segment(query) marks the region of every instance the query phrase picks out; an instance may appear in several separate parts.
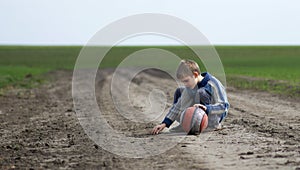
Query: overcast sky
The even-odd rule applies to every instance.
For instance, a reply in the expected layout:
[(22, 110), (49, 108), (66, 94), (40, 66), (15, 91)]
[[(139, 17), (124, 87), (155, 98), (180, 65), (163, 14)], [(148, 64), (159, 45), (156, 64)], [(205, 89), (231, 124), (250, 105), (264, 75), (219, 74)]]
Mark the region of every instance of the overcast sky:
[[(0, 44), (39, 45), (84, 45), (95, 33), (108, 24), (119, 19), (135, 14), (144, 13), (157, 13), (168, 14), (183, 19), (198, 28), (208, 39), (212, 44), (219, 45), (300, 45), (300, 0), (192, 0), (108, 0), (104, 1), (96, 0), (32, 0), (0, 0)], [(133, 44), (137, 45), (146, 44), (172, 44), (174, 40), (170, 40), (165, 38), (146, 36), (139, 37), (128, 40), (123, 44)]]

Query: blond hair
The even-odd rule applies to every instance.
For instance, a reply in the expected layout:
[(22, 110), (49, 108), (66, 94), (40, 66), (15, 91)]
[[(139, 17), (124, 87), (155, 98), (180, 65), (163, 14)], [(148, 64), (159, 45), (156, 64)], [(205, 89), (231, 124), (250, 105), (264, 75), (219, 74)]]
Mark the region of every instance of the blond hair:
[(177, 69), (176, 73), (176, 77), (179, 79), (181, 79), (188, 76), (193, 76), (195, 72), (199, 74), (198, 75), (201, 73), (200, 70), (199, 66), (195, 61), (191, 60), (184, 59), (186, 60), (181, 60), (181, 61)]

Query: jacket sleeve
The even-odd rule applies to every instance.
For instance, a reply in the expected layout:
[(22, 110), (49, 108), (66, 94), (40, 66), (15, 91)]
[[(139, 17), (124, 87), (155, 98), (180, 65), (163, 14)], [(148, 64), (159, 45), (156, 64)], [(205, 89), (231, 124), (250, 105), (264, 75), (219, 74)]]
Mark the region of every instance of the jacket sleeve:
[(211, 104), (207, 104), (206, 107), (207, 108), (206, 111), (207, 114), (223, 114), (223, 113), (227, 114), (229, 108), (229, 104), (226, 93), (225, 89), (222, 84), (218, 81), (214, 81), (210, 82), (211, 87), (212, 91), (211, 90), (212, 96), (212, 102)]
[(170, 127), (170, 126), (176, 119), (179, 115), (181, 111), (181, 97), (180, 97), (177, 102), (178, 103), (173, 104), (173, 105), (166, 116), (162, 123), (165, 123), (166, 125), (166, 127)]

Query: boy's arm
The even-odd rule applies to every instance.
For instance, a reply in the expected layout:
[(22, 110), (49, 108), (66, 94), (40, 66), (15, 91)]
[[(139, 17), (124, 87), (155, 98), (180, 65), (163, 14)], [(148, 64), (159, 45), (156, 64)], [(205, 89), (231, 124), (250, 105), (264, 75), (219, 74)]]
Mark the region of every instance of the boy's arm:
[(212, 82), (211, 84), (212, 90), (212, 96), (213, 100), (211, 101), (216, 101), (212, 104), (208, 104), (204, 106), (206, 106), (206, 113), (209, 114), (218, 114), (227, 113), (229, 108), (229, 104), (226, 93), (225, 89), (220, 83), (216, 82), (217, 83)]
[(162, 123), (162, 124), (165, 123), (166, 125), (166, 127), (170, 127), (171, 124), (175, 121), (176, 117), (180, 114), (181, 104), (181, 97), (180, 97), (177, 102), (178, 103), (173, 104), (173, 105), (166, 116)]

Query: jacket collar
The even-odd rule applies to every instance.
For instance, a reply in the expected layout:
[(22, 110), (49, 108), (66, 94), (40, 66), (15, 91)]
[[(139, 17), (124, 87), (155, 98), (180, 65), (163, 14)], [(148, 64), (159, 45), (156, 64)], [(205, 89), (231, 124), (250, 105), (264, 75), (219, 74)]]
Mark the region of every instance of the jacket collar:
[(207, 72), (205, 72), (200, 75), (204, 77), (203, 78), (200, 82), (197, 83), (198, 88), (200, 88), (206, 86), (206, 85), (210, 79), (211, 75)]

